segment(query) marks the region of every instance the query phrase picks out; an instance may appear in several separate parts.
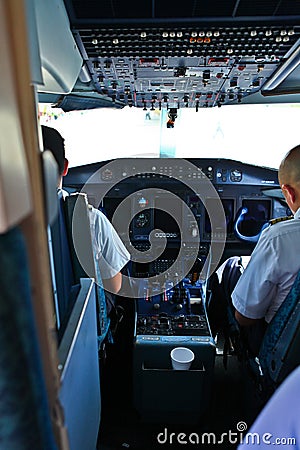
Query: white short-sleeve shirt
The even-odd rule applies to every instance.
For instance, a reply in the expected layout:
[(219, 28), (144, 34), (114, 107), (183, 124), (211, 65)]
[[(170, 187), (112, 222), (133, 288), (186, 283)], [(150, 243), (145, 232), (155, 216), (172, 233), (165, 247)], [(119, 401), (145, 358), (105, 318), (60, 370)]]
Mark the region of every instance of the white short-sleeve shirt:
[(232, 294), (232, 301), (235, 308), (239, 313), (246, 317), (253, 319), (259, 319), (264, 318), (269, 323), (290, 290), (300, 268), (300, 207), (295, 214), (293, 219), (276, 223), (270, 226), (263, 231), (257, 244), (251, 256), (251, 258), (243, 274), (240, 278)]
[(244, 437), (244, 442), (238, 448), (238, 450), (265, 449), (279, 448), (293, 450), (300, 449), (300, 407), (299, 396), (300, 374), (300, 366), (291, 373), (279, 387), (261, 412), (251, 427), (249, 431), (245, 432)]
[(130, 255), (111, 223), (103, 213), (93, 207), (89, 207), (92, 239), (94, 249), (95, 257), (98, 262), (102, 279), (108, 279), (113, 277), (127, 264), (130, 259)]

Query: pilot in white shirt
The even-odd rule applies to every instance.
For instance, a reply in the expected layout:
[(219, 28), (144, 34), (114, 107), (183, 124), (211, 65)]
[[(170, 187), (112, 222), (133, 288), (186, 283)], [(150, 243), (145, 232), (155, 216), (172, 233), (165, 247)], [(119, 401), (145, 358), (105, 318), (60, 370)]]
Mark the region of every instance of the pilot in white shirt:
[[(223, 298), (231, 297), (233, 306), (235, 310), (235, 317), (240, 326), (249, 349), (253, 354), (257, 355), (267, 326), (277, 311), (289, 292), (300, 268), (300, 151), (300, 145), (291, 149), (280, 164), (278, 175), (280, 186), (290, 209), (294, 215), (290, 220), (284, 220), (274, 219), (269, 227), (263, 230), (246, 268), (238, 280), (241, 270), (235, 278), (238, 279), (234, 289), (223, 275), (223, 271), (226, 264), (231, 264), (230, 258), (218, 269), (219, 283), (216, 294), (211, 297), (215, 300), (211, 303), (209, 317), (217, 332), (221, 322), (225, 321), (224, 326), (228, 318), (219, 314), (223, 306), (217, 304), (223, 302)], [(236, 257), (231, 260), (240, 259)]]
[[(110, 222), (104, 214), (97, 209), (90, 207), (90, 220), (92, 240), (94, 253), (99, 264), (99, 269), (104, 289), (114, 294), (120, 291), (122, 284), (122, 277), (121, 270), (127, 263), (130, 259), (130, 255)], [(64, 139), (56, 129), (42, 125), (42, 129), (43, 141), (45, 150), (50, 150), (57, 162), (59, 171), (58, 190), (61, 190), (63, 195), (66, 193), (62, 190), (62, 178), (68, 173), (68, 161), (65, 157)]]
[(99, 264), (102, 280), (112, 279), (127, 264), (130, 259), (130, 255), (113, 226), (102, 212), (91, 206), (89, 208), (90, 218), (90, 222), (92, 233), (92, 239), (95, 256)]
[(243, 274), (239, 279), (232, 294), (232, 301), (235, 308), (240, 314), (250, 319), (260, 319), (264, 318), (267, 323), (269, 323), (290, 290), (293, 283), (300, 268), (300, 207), (294, 215), (294, 219), (279, 222), (271, 225), (263, 231), (257, 244), (251, 256), (251, 258)]
[(277, 223), (264, 230), (252, 254), (251, 259), (245, 271), (238, 281), (232, 295), (233, 304), (236, 310), (235, 316), (239, 324), (244, 327), (256, 324), (258, 319), (264, 319), (266, 323), (271, 320), (288, 293), (300, 268), (300, 223), (299, 219), (300, 213), (300, 145), (290, 150), (280, 164), (278, 175), (280, 185), (288, 206), (294, 215), (294, 219)]

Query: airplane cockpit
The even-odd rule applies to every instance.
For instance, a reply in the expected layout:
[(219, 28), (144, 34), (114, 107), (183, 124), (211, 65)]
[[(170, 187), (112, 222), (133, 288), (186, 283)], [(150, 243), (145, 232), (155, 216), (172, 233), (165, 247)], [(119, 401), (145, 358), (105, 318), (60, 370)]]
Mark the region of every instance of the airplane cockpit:
[[(137, 151), (127, 152), (126, 148), (114, 158), (105, 159), (107, 140), (94, 138), (89, 145), (99, 149), (97, 156), (85, 163), (71, 166), (63, 183), (70, 196), (84, 193), (89, 204), (103, 212), (112, 223), (131, 256), (130, 264), (123, 273), (123, 287), (115, 299), (123, 317), (117, 329), (114, 344), (106, 343), (107, 363), (113, 370), (103, 369), (105, 382), (101, 390), (107, 390), (110, 378), (117, 385), (118, 362), (124, 365), (127, 395), (125, 402), (133, 407), (142, 421), (177, 424), (184, 422), (193, 423), (197, 418), (206, 416), (215, 387), (213, 380), (218, 366), (218, 353), (223, 354), (222, 343), (212, 333), (207, 310), (211, 288), (212, 275), (224, 261), (237, 255), (248, 260), (264, 228), (269, 227), (269, 220), (292, 214), (280, 190), (276, 165), (244, 162), (242, 142), (239, 153), (232, 160), (225, 151), (220, 158), (205, 153), (205, 126), (197, 125), (197, 115), (201, 124), (204, 111), (239, 108), (246, 105), (291, 104), (298, 102), (299, 92), (297, 81), (299, 70), (299, 5), (294, 2), (261, 2), (256, 5), (246, 1), (215, 3), (193, 2), (179, 6), (158, 2), (96, 5), (91, 2), (65, 1), (73, 44), (80, 58), (79, 76), (67, 92), (53, 93), (39, 91), (39, 103), (50, 103), (65, 114), (92, 109), (115, 109), (114, 131), (107, 134), (123, 134), (123, 142), (129, 135), (134, 142), (134, 131), (120, 127), (123, 111), (138, 109), (146, 124), (156, 118), (161, 138), (158, 147), (153, 144), (145, 155)], [(192, 369), (182, 379), (170, 366), (170, 352), (175, 347), (187, 347), (195, 353)], [(194, 152), (178, 152), (178, 143), (186, 111), (193, 116), (195, 127), (199, 127), (199, 136), (187, 135), (184, 143)], [(190, 392), (199, 400), (191, 406), (191, 397), (182, 393), (182, 382), (190, 386)], [(76, 60), (68, 51), (62, 69), (68, 71)], [(249, 128), (249, 134), (255, 135), (255, 117)], [(231, 128), (240, 128), (240, 122), (233, 118)], [(47, 76), (59, 80), (45, 65)], [(241, 131), (241, 141), (248, 139)], [(112, 408), (108, 395), (108, 412)]]
[[(51, 2), (24, 0), (24, 22), (27, 28), (28, 49), (27, 60), (31, 91), (24, 99), (23, 113), (27, 120), (34, 118), (24, 112), (30, 103), (36, 108), (35, 136), (39, 159), (25, 158), (29, 167), (36, 167), (27, 178), (36, 184), (30, 189), (40, 196), (37, 208), (42, 219), (24, 227), (26, 239), (34, 240), (33, 227), (40, 226), (44, 234), (39, 237), (28, 258), (45, 258), (45, 267), (36, 260), (30, 276), (38, 278), (31, 291), (49, 290), (36, 309), (47, 321), (38, 320), (38, 328), (42, 330), (43, 368), (46, 374), (45, 394), (49, 402), (49, 421), (56, 444), (49, 443), (49, 449), (98, 450), (173, 448), (216, 445), (222, 448), (237, 448), (265, 404), (281, 384), (300, 363), (298, 348), (300, 341), (299, 275), (264, 335), (259, 353), (253, 356), (244, 346), (243, 335), (231, 302), (221, 303), (226, 324), (216, 333), (212, 319), (211, 306), (221, 265), (237, 257), (241, 273), (245, 271), (255, 248), (266, 229), (294, 215), (283, 193), (278, 171), (280, 163), (289, 150), (299, 145), (298, 127), (300, 110), (300, 0), (248, 0), (212, 1), (196, 0), (179, 3), (152, 0), (127, 2), (80, 0), (55, 0)], [(109, 290), (101, 273), (101, 256), (95, 249), (95, 229), (91, 225), (92, 214), (104, 215), (113, 227), (130, 258), (121, 269), (122, 285), (118, 291)], [(41, 129), (44, 125), (60, 132), (69, 166), (57, 187), (57, 163), (43, 142)], [(34, 139), (28, 135), (25, 140), (33, 148)], [(190, 359), (175, 360), (175, 352)], [(21, 84), (26, 77), (15, 71)], [(19, 128), (25, 137), (27, 127), (23, 124)], [(15, 68), (22, 66), (20, 54)], [(18, 99), (24, 92), (18, 86)]]

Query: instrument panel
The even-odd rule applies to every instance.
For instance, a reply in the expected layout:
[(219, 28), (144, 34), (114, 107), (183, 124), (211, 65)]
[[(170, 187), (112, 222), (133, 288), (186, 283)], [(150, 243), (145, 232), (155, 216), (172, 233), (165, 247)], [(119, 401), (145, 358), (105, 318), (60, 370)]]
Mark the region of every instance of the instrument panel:
[(88, 194), (89, 202), (98, 208), (102, 209), (114, 225), (123, 241), (131, 253), (136, 250), (140, 258), (134, 264), (134, 274), (141, 277), (164, 272), (178, 260), (182, 266), (175, 268), (180, 273), (187, 273), (191, 254), (198, 253), (198, 264), (203, 267), (212, 243), (224, 243), (225, 250), (233, 246), (235, 252), (247, 248), (250, 253), (262, 230), (271, 218), (288, 214), (286, 204), (280, 194), (276, 170), (264, 168), (225, 159), (210, 159), (202, 158), (189, 160), (172, 158), (161, 159), (149, 158), (129, 158), (113, 161), (108, 161), (70, 169), (69, 173), (65, 178), (65, 187), (69, 190), (82, 190)]
[(273, 187), (278, 185), (277, 170), (243, 163), (238, 161), (220, 158), (191, 158), (187, 159), (179, 158), (121, 158), (117, 160), (109, 160), (78, 167), (71, 168), (64, 180), (65, 186), (72, 185), (79, 186), (85, 184), (113, 184), (122, 180), (130, 182), (129, 177), (135, 177), (136, 180), (155, 180), (164, 179), (163, 184), (174, 179), (198, 183), (201, 179), (206, 180), (207, 177), (213, 184), (221, 184), (234, 185), (238, 184), (247, 185), (252, 185), (264, 187), (269, 186)]

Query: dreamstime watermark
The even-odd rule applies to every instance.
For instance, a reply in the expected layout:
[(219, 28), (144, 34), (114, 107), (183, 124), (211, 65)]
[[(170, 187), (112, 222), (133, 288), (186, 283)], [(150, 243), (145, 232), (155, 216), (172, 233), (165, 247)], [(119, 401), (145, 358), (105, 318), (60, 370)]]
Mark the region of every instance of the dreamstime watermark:
[[(174, 183), (164, 183), (165, 187), (169, 185), (170, 190), (154, 187), (134, 190), (124, 198), (120, 192), (122, 188), (121, 182), (128, 181), (128, 185), (136, 186), (136, 175), (141, 180), (149, 180), (153, 175), (160, 176), (157, 167), (157, 159), (149, 160), (141, 159), (131, 160), (121, 159), (110, 162), (103, 166), (88, 179), (81, 191), (94, 199), (94, 206), (100, 206), (109, 191), (115, 191), (117, 196), (121, 200), (115, 210), (112, 218), (112, 222), (122, 240), (128, 244), (131, 240), (132, 223), (138, 216), (141, 235), (146, 221), (151, 218), (152, 211), (157, 212), (162, 211), (171, 217), (177, 225), (180, 243), (177, 256), (172, 265), (163, 272), (156, 275), (143, 278), (136, 278), (131, 276), (127, 283), (123, 283), (122, 291), (117, 294), (129, 298), (141, 298), (141, 285), (147, 283), (149, 293), (162, 294), (166, 288), (166, 279), (170, 285), (175, 285), (189, 274), (199, 255), (200, 237), (199, 225), (189, 205), (175, 192), (171, 190)], [(218, 237), (211, 241), (208, 253), (199, 278), (205, 280), (214, 272), (221, 258), (226, 243), (226, 219), (224, 209), (219, 196), (212, 183), (201, 170), (189, 161), (177, 159), (167, 160), (167, 166), (171, 161), (172, 167), (166, 174), (168, 178), (180, 182), (194, 200), (202, 203), (206, 209), (211, 225), (211, 236)], [(166, 247), (168, 238), (174, 238), (175, 232), (168, 229), (168, 221), (161, 225), (166, 229), (155, 228), (150, 231), (148, 236), (150, 247), (147, 251), (142, 251), (130, 245), (131, 260), (136, 263), (151, 263), (162, 255)], [(80, 223), (80, 211), (75, 204), (73, 216), (72, 231), (74, 246), (78, 259), (88, 276), (95, 277), (86, 258), (86, 246), (82, 239), (81, 227), (75, 224)], [(192, 230), (188, 223), (193, 223)]]
[(249, 432), (245, 434), (248, 425), (243, 421), (237, 423), (235, 431), (229, 430), (226, 432), (218, 434), (214, 432), (204, 432), (200, 433), (194, 432), (187, 433), (181, 432), (171, 432), (166, 428), (161, 432), (157, 434), (156, 441), (162, 446), (166, 444), (169, 445), (208, 445), (235, 444), (242, 444), (256, 447), (260, 445), (282, 445), (287, 446), (296, 444), (296, 439), (293, 437), (275, 437), (272, 433), (266, 432), (262, 434), (255, 432)]

